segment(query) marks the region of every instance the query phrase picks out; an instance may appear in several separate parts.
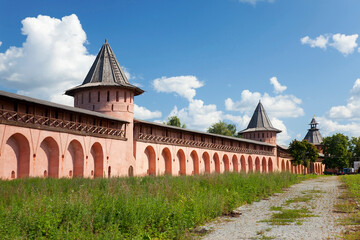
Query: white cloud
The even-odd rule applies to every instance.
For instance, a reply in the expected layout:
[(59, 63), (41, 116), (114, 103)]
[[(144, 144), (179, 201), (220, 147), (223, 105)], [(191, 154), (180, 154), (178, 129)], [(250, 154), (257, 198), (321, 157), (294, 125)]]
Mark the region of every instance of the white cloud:
[(0, 48), (2, 44), (2, 41), (0, 41)]
[(328, 136), (332, 134), (339, 133), (343, 133), (350, 136), (360, 136), (360, 126), (359, 122), (353, 121), (352, 121), (345, 123), (339, 123), (339, 121), (333, 120), (326, 117), (319, 117), (317, 119), (321, 128), (321, 132), (323, 136)]
[(296, 97), (292, 95), (283, 95), (271, 96), (265, 92), (263, 95), (258, 92), (251, 92), (248, 90), (243, 90), (241, 94), (241, 100), (235, 102), (230, 98), (225, 99), (225, 106), (227, 111), (238, 111), (242, 113), (252, 114), (260, 99), (269, 116), (276, 117), (290, 117), (295, 118), (304, 115), (304, 110), (299, 105), (303, 102)]
[[(304, 44), (309, 45), (313, 48), (317, 47), (321, 48), (325, 50), (328, 46), (330, 46), (334, 48), (340, 52), (345, 56), (346, 56), (353, 53), (355, 48), (359, 45), (356, 43), (358, 36), (358, 34), (348, 35), (337, 33), (338, 34), (333, 34), (319, 35), (316, 39), (312, 39), (308, 36), (306, 36), (300, 39), (301, 43)], [(328, 41), (330, 36), (331, 36), (332, 42)]]
[(331, 108), (327, 114), (329, 118), (334, 119), (346, 119), (351, 120), (356, 119), (360, 119), (360, 79), (357, 79), (354, 84), (353, 87), (350, 92), (350, 97), (348, 100), (346, 105), (335, 106)]
[(343, 133), (349, 136), (360, 136), (360, 78), (355, 81), (351, 90), (350, 91), (350, 95), (347, 101), (346, 105), (333, 106), (324, 116), (317, 118), (320, 127), (322, 132), (325, 136), (330, 135), (336, 133)]
[(191, 76), (187, 75), (189, 76), (179, 76), (167, 78), (168, 77), (163, 77), (153, 80), (153, 83), (152, 83), (154, 87), (157, 92), (163, 92), (170, 93), (174, 92), (183, 97), (187, 98), (189, 101), (193, 99), (196, 94), (196, 90), (195, 89), (202, 87), (204, 84), (198, 80), (195, 76)]
[(134, 117), (137, 118), (147, 120), (145, 119), (161, 118), (162, 114), (160, 111), (155, 111), (153, 112), (144, 107), (140, 106), (139, 106), (136, 104), (134, 104)]
[(344, 55), (352, 54), (357, 46), (357, 43), (356, 43), (358, 36), (358, 34), (351, 35), (347, 35), (338, 33), (332, 36), (333, 41), (330, 45), (337, 49), (339, 51)]
[(274, 92), (277, 93), (281, 93), (287, 89), (287, 87), (283, 85), (281, 85), (278, 81), (276, 77), (272, 77), (271, 79), (270, 77), (270, 82), (273, 86), (274, 88)]
[(271, 118), (271, 122), (274, 127), (282, 131), (281, 133), (277, 134), (277, 144), (284, 145), (291, 139), (291, 135), (290, 137), (288, 133), (285, 125), (282, 120), (275, 118)]
[(9, 88), (17, 89), (19, 94), (23, 94), (64, 104), (72, 105), (72, 98), (61, 94), (66, 90), (81, 83), (85, 77), (95, 57), (94, 55), (88, 54), (85, 44), (87, 43), (86, 34), (83, 29), (77, 16), (73, 14), (59, 19), (41, 15), (35, 18), (25, 18), (22, 22), (22, 34), (26, 36), (26, 40), (21, 47), (12, 46), (4, 52), (0, 53), (0, 77), (2, 79), (2, 84)]
[(301, 43), (304, 44), (311, 45), (309, 46), (313, 48), (318, 47), (324, 49), (326, 49), (328, 43), (329, 37), (327, 36), (321, 35), (316, 38), (317, 39), (312, 39), (308, 36), (301, 38)]
[(272, 3), (276, 0), (237, 0), (241, 3), (248, 3), (254, 5), (256, 5), (256, 3), (261, 2), (267, 2)]

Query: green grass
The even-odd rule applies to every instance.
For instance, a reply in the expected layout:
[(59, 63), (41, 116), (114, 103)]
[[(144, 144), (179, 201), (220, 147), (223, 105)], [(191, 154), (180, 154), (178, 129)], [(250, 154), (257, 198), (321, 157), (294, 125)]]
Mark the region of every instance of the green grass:
[(47, 179), (33, 178), (8, 181), (0, 181), (0, 235), (2, 239), (148, 239), (152, 238), (165, 239), (177, 239), (182, 238), (191, 232), (193, 228), (226, 213), (241, 205), (262, 199), (282, 189), (310, 177), (286, 173), (262, 174), (250, 174), (246, 175), (229, 173), (229, 174), (175, 177), (167, 176), (159, 177), (95, 179)]
[(285, 209), (282, 207), (271, 207), (270, 210), (274, 211), (278, 211), (277, 213), (273, 213), (269, 220), (263, 220), (260, 222), (266, 222), (272, 225), (289, 225), (292, 223), (296, 222), (297, 226), (302, 224), (302, 218), (311, 217), (316, 217), (305, 207), (303, 207), (299, 209)]
[(341, 218), (340, 224), (344, 225), (348, 228), (343, 234), (343, 238), (349, 240), (356, 239), (360, 239), (360, 211), (358, 205), (360, 202), (360, 175), (345, 175), (341, 177), (341, 181), (345, 184), (346, 189), (345, 193), (341, 196), (343, 203), (336, 205), (336, 211), (347, 214), (342, 220)]

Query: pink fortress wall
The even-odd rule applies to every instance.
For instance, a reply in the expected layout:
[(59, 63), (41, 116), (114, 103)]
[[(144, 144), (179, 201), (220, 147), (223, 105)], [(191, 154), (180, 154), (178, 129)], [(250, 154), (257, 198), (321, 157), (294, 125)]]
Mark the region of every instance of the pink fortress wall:
[(0, 124), (0, 178), (5, 179), (9, 179), (23, 177), (70, 177), (72, 176), (93, 178), (94, 177), (108, 177), (109, 166), (111, 169), (111, 176), (124, 176), (128, 174), (129, 167), (135, 165), (134, 159), (126, 157), (128, 142), (121, 140), (102, 138), (91, 136), (84, 136), (66, 133), (27, 128)]

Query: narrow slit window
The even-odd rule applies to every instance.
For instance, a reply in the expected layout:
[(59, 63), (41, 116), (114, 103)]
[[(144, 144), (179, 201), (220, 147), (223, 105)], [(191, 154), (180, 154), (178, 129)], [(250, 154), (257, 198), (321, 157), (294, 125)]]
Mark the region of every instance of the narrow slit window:
[(88, 102), (91, 103), (91, 92), (89, 92), (88, 97)]
[(116, 102), (120, 101), (119, 100), (119, 93), (120, 92), (116, 91)]
[(124, 102), (126, 102), (127, 95), (125, 90), (124, 95)]
[(110, 100), (110, 93), (111, 92), (107, 91), (107, 102), (111, 101)]
[(98, 91), (98, 102), (100, 102), (100, 91)]

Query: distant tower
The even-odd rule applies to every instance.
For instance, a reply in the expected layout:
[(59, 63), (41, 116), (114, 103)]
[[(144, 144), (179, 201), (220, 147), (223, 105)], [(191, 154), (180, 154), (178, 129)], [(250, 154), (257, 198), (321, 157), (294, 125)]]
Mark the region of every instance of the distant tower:
[(239, 134), (243, 136), (243, 138), (259, 141), (266, 142), (271, 144), (276, 145), (276, 134), (281, 132), (281, 130), (274, 128), (271, 123), (261, 102), (259, 100), (259, 102), (248, 125), (248, 127), (244, 130), (240, 131)]
[(143, 90), (135, 86), (130, 84), (107, 41), (105, 43), (101, 48), (91, 68), (82, 84), (66, 91), (65, 94), (74, 97), (74, 106), (81, 108), (98, 112), (130, 122), (126, 129), (126, 136), (128, 140), (130, 149), (132, 149), (133, 143), (133, 121), (134, 97), (143, 93)]
[(320, 153), (321, 152), (322, 154), (322, 145), (323, 139), (321, 134), (318, 128), (317, 127), (318, 123), (316, 122), (315, 117), (313, 117), (311, 123), (309, 124), (311, 128), (308, 131), (304, 139), (316, 146)]

